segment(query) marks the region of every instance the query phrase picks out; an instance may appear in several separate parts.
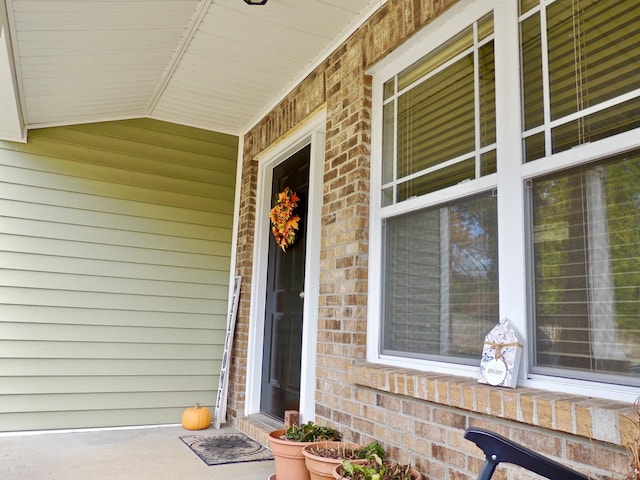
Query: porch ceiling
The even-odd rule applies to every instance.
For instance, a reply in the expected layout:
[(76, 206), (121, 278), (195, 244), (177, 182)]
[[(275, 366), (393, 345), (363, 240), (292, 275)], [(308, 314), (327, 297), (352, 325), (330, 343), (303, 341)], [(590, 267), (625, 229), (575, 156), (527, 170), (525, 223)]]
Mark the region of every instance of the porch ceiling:
[(269, 0), (265, 6), (249, 6), (242, 0), (0, 0), (0, 41), (0, 74), (0, 97), (15, 99), (0, 111), (0, 139), (14, 139), (16, 130), (89, 122), (148, 117), (238, 135), (244, 133), (386, 0)]

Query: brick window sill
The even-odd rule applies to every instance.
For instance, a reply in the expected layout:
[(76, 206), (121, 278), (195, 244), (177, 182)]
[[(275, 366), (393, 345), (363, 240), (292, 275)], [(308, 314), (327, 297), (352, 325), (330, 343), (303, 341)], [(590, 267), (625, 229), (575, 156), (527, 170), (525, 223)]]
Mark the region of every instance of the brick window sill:
[(351, 366), (351, 380), (357, 385), (460, 409), (479, 414), (495, 416), (504, 419), (618, 445), (624, 445), (638, 433), (628, 419), (633, 417), (633, 406), (626, 403), (523, 387), (513, 389), (496, 387), (477, 383), (474, 379), (419, 371), (370, 363)]

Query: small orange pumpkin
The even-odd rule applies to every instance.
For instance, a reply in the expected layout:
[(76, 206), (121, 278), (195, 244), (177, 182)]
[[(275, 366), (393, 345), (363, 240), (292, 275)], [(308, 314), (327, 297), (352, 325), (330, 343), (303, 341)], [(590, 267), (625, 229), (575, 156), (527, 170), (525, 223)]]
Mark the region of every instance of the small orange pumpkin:
[(184, 428), (188, 430), (200, 430), (208, 428), (211, 423), (211, 414), (208, 408), (202, 408), (199, 403), (195, 403), (195, 406), (188, 408), (183, 412), (181, 421)]

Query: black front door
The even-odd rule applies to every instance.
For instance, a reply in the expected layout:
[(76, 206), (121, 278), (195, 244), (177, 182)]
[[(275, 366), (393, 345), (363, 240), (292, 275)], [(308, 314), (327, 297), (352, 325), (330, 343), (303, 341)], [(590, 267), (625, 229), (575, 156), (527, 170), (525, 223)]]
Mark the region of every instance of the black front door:
[(276, 198), (278, 193), (289, 187), (300, 199), (294, 213), (300, 217), (299, 226), (294, 243), (284, 251), (278, 246), (273, 236), (269, 235), (268, 265), (261, 391), (261, 412), (279, 419), (283, 419), (285, 410), (299, 410), (300, 391), (304, 290), (305, 241), (309, 175), (310, 146), (306, 146), (275, 168), (273, 174), (272, 200)]

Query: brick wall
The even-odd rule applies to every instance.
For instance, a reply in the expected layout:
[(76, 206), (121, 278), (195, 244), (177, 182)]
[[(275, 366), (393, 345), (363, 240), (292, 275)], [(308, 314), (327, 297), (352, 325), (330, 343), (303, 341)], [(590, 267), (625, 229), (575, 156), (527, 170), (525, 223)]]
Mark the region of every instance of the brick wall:
[[(279, 105), (245, 136), (238, 248), (238, 273), (244, 280), (241, 296), (229, 394), (229, 417), (236, 425), (242, 415), (244, 400), (252, 259), (257, 168), (256, 156), (319, 108), (324, 107), (327, 112), (322, 219), (323, 228), (319, 298), (316, 409), (317, 421), (341, 429), (346, 439), (364, 443), (375, 439), (381, 442), (395, 459), (416, 464), (428, 479), (474, 479), (483, 461), (480, 450), (462, 437), (468, 426), (485, 427), (528, 445), (594, 477), (603, 478), (626, 470), (624, 449), (619, 444), (636, 434), (624, 419), (631, 411), (630, 405), (526, 389), (493, 389), (470, 380), (365, 364), (367, 308), (367, 274), (371, 115), (371, 83), (365, 72), (369, 66), (392, 51), (412, 34), (455, 2), (451, 0), (389, 0), (358, 31), (333, 53)], [(526, 472), (509, 471), (509, 478), (530, 478)], [(507, 478), (501, 471), (494, 478)]]
[[(568, 466), (584, 472), (593, 478), (606, 478), (626, 472), (627, 458), (624, 449), (618, 446), (637, 438), (638, 431), (629, 420), (634, 414), (630, 405), (618, 402), (520, 387), (513, 389), (493, 388), (470, 379), (356, 362), (349, 370), (348, 382), (354, 386), (356, 402), (341, 403), (342, 408), (350, 409), (351, 428), (344, 428), (347, 439), (366, 443), (374, 439), (381, 441), (396, 458), (416, 464), (428, 478), (475, 478), (483, 460), (474, 444), (462, 438), (467, 427), (478, 427), (488, 429), (527, 446)], [(341, 424), (327, 416), (317, 420), (335, 426)], [(513, 469), (512, 478), (529, 478), (524, 472)]]

